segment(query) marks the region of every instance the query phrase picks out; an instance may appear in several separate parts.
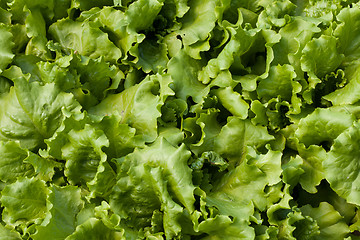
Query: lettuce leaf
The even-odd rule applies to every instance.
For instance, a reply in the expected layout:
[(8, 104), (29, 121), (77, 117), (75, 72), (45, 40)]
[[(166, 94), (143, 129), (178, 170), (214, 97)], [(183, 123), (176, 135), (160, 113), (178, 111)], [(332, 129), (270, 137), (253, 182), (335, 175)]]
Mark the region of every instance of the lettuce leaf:
[(0, 0), (0, 208), (1, 212), (0, 239), (258, 239), (358, 239), (360, 216), (358, 146), (360, 133), (359, 56), (360, 2), (356, 0), (310, 0), (304, 1), (272, 0), (101, 0), (97, 1), (75, 0)]

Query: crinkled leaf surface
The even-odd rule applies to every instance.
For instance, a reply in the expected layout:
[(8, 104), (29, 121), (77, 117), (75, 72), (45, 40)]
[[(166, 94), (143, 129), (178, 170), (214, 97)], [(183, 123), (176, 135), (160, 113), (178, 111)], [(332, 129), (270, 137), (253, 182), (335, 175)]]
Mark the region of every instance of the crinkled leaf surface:
[(360, 65), (359, 56), (360, 2), (356, 0), (310, 0), (304, 1), (272, 0), (98, 0), (2, 0), (0, 4), (0, 198), (1, 212), (0, 239), (66, 239), (235, 239), (357, 239), (359, 231), (359, 174)]
[(62, 109), (64, 108), (73, 111), (79, 110), (79, 106), (72, 95), (67, 93), (62, 92), (53, 84), (42, 85), (37, 82), (29, 83), (21, 73), (19, 73), (20, 69), (13, 67), (6, 75), (14, 81), (14, 86), (7, 95), (3, 96), (0, 100), (3, 106), (0, 113), (0, 128), (1, 126), (0, 137), (3, 140), (18, 140), (22, 146), (30, 149), (34, 149), (43, 146), (43, 141), (51, 136), (59, 126), (63, 118)]
[(359, 204), (360, 200), (359, 187), (359, 182), (360, 178), (358, 169), (359, 167), (357, 156), (358, 148), (357, 142), (360, 137), (360, 127), (359, 122), (355, 122), (353, 125), (342, 133), (335, 139), (334, 144), (331, 148), (327, 158), (323, 163), (325, 175), (331, 186), (339, 195), (346, 199), (349, 203)]

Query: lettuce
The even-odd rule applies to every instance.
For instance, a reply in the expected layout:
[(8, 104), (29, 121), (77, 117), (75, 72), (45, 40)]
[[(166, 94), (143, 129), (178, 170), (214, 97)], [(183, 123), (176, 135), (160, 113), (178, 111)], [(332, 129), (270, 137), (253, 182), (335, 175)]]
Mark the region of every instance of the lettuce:
[(0, 239), (63, 239), (67, 240), (94, 239), (360, 239), (360, 166), (359, 162), (360, 122), (360, 2), (353, 0), (310, 0), (306, 1), (284, 0), (102, 0), (98, 1), (76, 0), (0, 0)]

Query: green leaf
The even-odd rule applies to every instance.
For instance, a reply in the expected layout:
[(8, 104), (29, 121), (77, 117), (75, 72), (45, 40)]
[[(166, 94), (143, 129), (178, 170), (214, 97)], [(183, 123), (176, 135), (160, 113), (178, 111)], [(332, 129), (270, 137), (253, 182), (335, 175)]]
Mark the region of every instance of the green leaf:
[(258, 21), (257, 22), (257, 26), (265, 29), (270, 28), (273, 26), (276, 27), (282, 27), (288, 22), (290, 22), (290, 16), (289, 16), (296, 7), (291, 1), (287, 0), (283, 1), (271, 1), (271, 3), (264, 7), (266, 8), (259, 15)]
[(68, 134), (68, 143), (61, 148), (62, 156), (66, 161), (64, 173), (70, 183), (75, 184), (86, 184), (87, 182), (92, 180), (97, 172), (100, 162), (105, 162), (107, 158), (106, 154), (102, 151), (102, 147), (109, 146), (109, 142), (104, 133), (100, 130), (98, 130), (87, 124), (86, 123), (84, 129), (77, 131), (72, 129)]
[(330, 147), (334, 139), (346, 129), (351, 126), (354, 120), (355, 120), (354, 116), (347, 111), (339, 111), (336, 109), (329, 108), (325, 109), (319, 108), (312, 113), (305, 117), (301, 119), (295, 132), (295, 136), (299, 139), (299, 142), (304, 143), (305, 146), (326, 144)]
[(110, 194), (112, 193), (112, 189), (116, 182), (116, 174), (111, 165), (107, 162), (100, 161), (98, 166), (97, 171), (93, 179), (89, 182), (87, 184), (88, 187), (91, 192), (89, 196), (88, 195), (89, 198), (96, 197), (101, 197), (105, 198), (106, 197)]
[(76, 22), (69, 19), (62, 19), (53, 24), (49, 28), (49, 32), (56, 41), (60, 43), (60, 44), (67, 53), (71, 53), (71, 50), (85, 56), (96, 59), (96, 58), (103, 57), (105, 61), (114, 63), (122, 56), (120, 49), (115, 46), (109, 39), (107, 34), (101, 31), (94, 23), (88, 22)]
[(249, 106), (248, 104), (238, 92), (232, 91), (234, 90), (230, 88), (232, 87), (228, 87), (221, 89), (221, 88), (216, 90), (215, 93), (224, 107), (235, 116), (240, 118), (243, 119), (247, 119)]
[(160, 11), (163, 4), (162, 1), (154, 0), (140, 0), (133, 2), (128, 8), (126, 12), (126, 19), (129, 24), (130, 28), (137, 32), (141, 30), (144, 30), (150, 27), (158, 14)]
[[(349, 232), (348, 226), (344, 221), (341, 216), (331, 205), (326, 202), (321, 202), (318, 208), (314, 208), (309, 205), (304, 206), (300, 208), (302, 212), (305, 216), (310, 216), (315, 222), (319, 229), (311, 232), (305, 231), (301, 231), (300, 225), (295, 231), (293, 235), (299, 239), (309, 239), (309, 238), (318, 240), (323, 239), (330, 239), (328, 238), (337, 239), (343, 239)], [(305, 221), (300, 221), (299, 226), (300, 224)]]
[(214, 141), (216, 145), (214, 145), (216, 152), (229, 159), (233, 164), (237, 165), (246, 155), (248, 146), (255, 148), (258, 148), (263, 146), (268, 142), (275, 138), (270, 135), (265, 127), (257, 126), (253, 125), (249, 120), (243, 120), (239, 118), (235, 117), (230, 117), (227, 124), (223, 127), (222, 127), (221, 131)]
[(203, 97), (209, 93), (209, 88), (205, 85), (199, 82), (197, 75), (202, 66), (201, 61), (192, 59), (182, 51), (179, 51), (177, 55), (170, 59), (168, 63), (168, 72), (171, 76), (173, 80), (174, 84), (174, 90), (177, 97), (185, 100), (190, 97), (197, 103), (201, 102)]
[(215, 26), (216, 16), (214, 11), (216, 4), (216, 0), (211, 0), (206, 2), (199, 0), (194, 0), (189, 3), (189, 10), (180, 21), (182, 25), (181, 29), (177, 32), (181, 35), (184, 45), (190, 45), (202, 40), (204, 40), (209, 37), (210, 32)]
[(35, 240), (39, 240), (50, 237), (55, 240), (65, 239), (69, 235), (75, 231), (76, 225), (76, 219), (75, 217), (80, 210), (83, 206), (80, 193), (80, 189), (74, 186), (59, 187), (55, 185), (50, 187), (50, 193), (47, 200), (47, 205), (48, 211), (46, 216), (43, 222), (37, 227), (37, 231), (32, 238)]
[(349, 203), (360, 204), (360, 196), (358, 187), (360, 183), (359, 173), (358, 156), (359, 149), (357, 144), (360, 139), (360, 123), (357, 121), (349, 128), (342, 133), (335, 139), (334, 144), (331, 149), (327, 157), (323, 163), (324, 171), (326, 180), (330, 183), (330, 185), (334, 190), (340, 196), (346, 199)]
[[(310, 88), (314, 88), (317, 83), (321, 81), (318, 81), (327, 74), (335, 70), (342, 62), (344, 58), (344, 55), (339, 53), (337, 49), (337, 39), (334, 37), (325, 35), (321, 35), (319, 38), (310, 40), (306, 45), (302, 51), (303, 55), (300, 60), (302, 70), (309, 75), (309, 84)], [(321, 62), (320, 59), (324, 59)]]
[(136, 63), (136, 65), (142, 68), (144, 72), (148, 73), (152, 71), (156, 73), (161, 71), (166, 68), (167, 64), (169, 60), (167, 54), (167, 49), (166, 45), (159, 40), (153, 39), (147, 39), (145, 38), (143, 42), (141, 42), (138, 46), (137, 51), (131, 51), (131, 52), (134, 56), (138, 56), (139, 59)]
[(143, 141), (142, 136), (136, 135), (136, 129), (131, 127), (123, 122), (122, 116), (115, 114), (109, 116), (105, 116), (98, 124), (99, 129), (103, 130), (109, 141), (109, 146), (106, 148), (104, 148), (105, 153), (107, 154), (109, 159), (114, 158), (118, 158), (126, 155), (130, 153), (137, 147), (144, 147), (145, 142)]
[(326, 100), (330, 101), (334, 105), (353, 104), (360, 100), (360, 95), (359, 95), (357, 90), (359, 89), (360, 85), (360, 71), (358, 67), (358, 63), (356, 63), (345, 68), (345, 77), (346, 77), (348, 82), (347, 82), (345, 86), (341, 88), (338, 88), (334, 91), (323, 97)]
[(110, 240), (119, 240), (123, 237), (121, 232), (117, 232), (106, 227), (102, 221), (98, 219), (94, 218), (89, 218), (87, 221), (80, 225), (76, 227), (76, 229), (74, 233), (65, 238), (65, 240), (95, 240), (99, 239)]
[(322, 21), (323, 21), (325, 25), (334, 20), (334, 17), (342, 7), (341, 4), (344, 2), (340, 0), (331, 1), (329, 0), (325, 0), (315, 1), (311, 0), (303, 4), (298, 4), (298, 9), (297, 7), (296, 12), (302, 16), (307, 17), (314, 18), (314, 20), (312, 18), (311, 21)]
[(0, 73), (4, 71), (8, 65), (9, 64), (10, 64), (12, 60), (15, 55), (13, 54), (12, 49), (15, 45), (12, 39), (13, 39), (13, 35), (10, 30), (9, 32), (9, 27), (5, 25), (2, 23), (0, 23)]
[(29, 83), (19, 68), (13, 67), (7, 71), (5, 76), (11, 79), (15, 82), (14, 86), (7, 95), (0, 99), (1, 104), (4, 106), (0, 111), (0, 139), (7, 141), (10, 140), (19, 140), (21, 147), (27, 148), (31, 150), (44, 146), (44, 139), (50, 138), (60, 125), (64, 117), (62, 111), (64, 109), (73, 112), (79, 111), (80, 107), (71, 94), (62, 92), (53, 84), (48, 84), (42, 85), (37, 82)]
[[(114, 112), (122, 117), (121, 123), (125, 123), (136, 129), (136, 134), (142, 135), (145, 142), (153, 142), (157, 136), (157, 118), (161, 116), (160, 108), (163, 103), (161, 96), (161, 91), (163, 91), (169, 86), (161, 86), (161, 76), (154, 76), (152, 77), (148, 77), (140, 83), (125, 90), (118, 94), (110, 95), (99, 104), (93, 108), (89, 109), (90, 113), (102, 116), (107, 115), (112, 115)], [(162, 96), (165, 100), (167, 93), (165, 93), (165, 96)]]
[(196, 119), (196, 123), (201, 129), (202, 134), (200, 140), (190, 146), (191, 151), (198, 155), (206, 151), (209, 151), (214, 148), (214, 145), (218, 135), (221, 129), (221, 126), (217, 120), (218, 115), (219, 111), (215, 109), (209, 109), (204, 113), (200, 113), (199, 117)]
[(293, 90), (293, 85), (295, 84), (293, 80), (296, 76), (294, 69), (291, 65), (287, 65), (280, 66), (282, 65), (272, 66), (270, 69), (268, 77), (264, 79), (261, 79), (258, 85), (257, 91), (259, 98), (264, 99), (262, 100), (268, 101), (273, 98), (280, 96), (282, 100), (283, 99), (290, 102), (292, 96)]
[(336, 28), (334, 32), (334, 36), (336, 36), (339, 40), (339, 51), (345, 55), (344, 65), (348, 65), (353, 61), (358, 59), (360, 55), (360, 47), (359, 40), (360, 36), (357, 31), (360, 30), (360, 26), (359, 22), (360, 16), (360, 10), (358, 7), (352, 8), (347, 8), (343, 8), (340, 12), (336, 17), (340, 23)]
[(26, 47), (25, 52), (28, 55), (34, 55), (39, 57), (43, 59), (51, 59), (50, 51), (49, 50), (46, 46), (47, 41), (46, 34), (46, 23), (44, 18), (40, 10), (36, 8), (36, 10), (29, 11), (25, 21), (25, 26), (27, 35), (30, 39)]
[(5, 227), (1, 224), (0, 227), (0, 240), (18, 240), (22, 239), (19, 233), (14, 231), (12, 231), (9, 229)]
[[(216, 57), (209, 60), (205, 67), (203, 67), (199, 73), (199, 80), (205, 84), (210, 83), (211, 79), (215, 78), (223, 71), (229, 69), (233, 65), (232, 69), (237, 69), (240, 71), (245, 69), (244, 65), (243, 58), (239, 58), (246, 53), (252, 51), (251, 48), (255, 48), (260, 38), (259, 30), (255, 29), (245, 30), (240, 27), (236, 30), (228, 26), (227, 30), (231, 36), (230, 39), (223, 48), (221, 52)], [(244, 60), (247, 61), (246, 57)]]
[(128, 223), (137, 228), (142, 227), (149, 226), (152, 214), (156, 210), (163, 209), (163, 226), (165, 233), (169, 238), (178, 234), (180, 230), (178, 219), (182, 214), (183, 206), (190, 212), (193, 212), (195, 199), (193, 193), (195, 188), (192, 184), (191, 170), (187, 165), (187, 161), (190, 155), (183, 144), (179, 147), (174, 147), (163, 138), (159, 138), (154, 144), (143, 149), (137, 149), (132, 153), (123, 158), (117, 160), (118, 170), (118, 181), (114, 187), (112, 196), (110, 196), (110, 204), (115, 213), (126, 219)]
[(48, 192), (45, 182), (37, 179), (31, 178), (21, 178), (15, 182), (6, 186), (2, 191), (0, 200), (4, 207), (3, 216), (3, 220), (8, 224), (13, 225), (17, 225), (21, 223), (29, 224), (31, 222), (38, 222), (45, 217), (46, 209), (46, 200)]
[(105, 0), (93, 1), (79, 0), (76, 0), (72, 1), (72, 7), (77, 8), (79, 8), (81, 11), (88, 10), (94, 7), (100, 7), (108, 5), (113, 5), (113, 1), (111, 0)]
[(321, 147), (312, 145), (307, 148), (303, 146), (298, 146), (299, 156), (302, 158), (303, 162), (301, 167), (304, 173), (300, 175), (299, 181), (303, 189), (309, 192), (309, 193), (313, 193), (318, 192), (316, 188), (324, 178), (324, 171), (322, 165), (323, 162), (327, 157), (326, 151)]
[(1, 161), (0, 162), (0, 181), (11, 183), (16, 181), (18, 177), (24, 176), (31, 177), (34, 173), (34, 169), (31, 165), (24, 162), (24, 161), (28, 156), (28, 152), (20, 147), (18, 143), (14, 142), (0, 142)]
[(28, 157), (23, 161), (26, 163), (30, 163), (33, 167), (35, 169), (35, 173), (39, 179), (46, 181), (51, 181), (55, 173), (55, 168), (63, 169), (63, 164), (57, 162), (50, 158), (45, 158), (41, 157), (36, 154), (30, 152)]
[[(274, 203), (269, 199), (272, 195), (265, 192), (265, 187), (268, 185), (274, 185), (280, 181), (281, 167), (281, 153), (269, 150), (267, 154), (263, 155), (257, 155), (253, 158), (249, 156), (249, 160), (244, 160), (234, 169), (225, 174), (215, 185), (211, 195), (216, 198), (224, 198), (236, 202), (248, 203), (253, 202), (256, 207), (262, 211), (272, 204)], [(245, 192), (248, 194), (243, 194)]]
[(274, 56), (273, 64), (275, 65), (279, 64), (281, 65), (289, 63), (291, 64), (297, 74), (297, 77), (303, 77), (303, 72), (301, 69), (301, 64), (300, 59), (302, 55), (302, 51), (306, 45), (312, 38), (315, 34), (320, 32), (321, 30), (315, 23), (311, 21), (307, 21), (302, 18), (296, 18), (292, 21), (279, 30), (279, 34), (282, 36), (279, 42), (273, 46)]

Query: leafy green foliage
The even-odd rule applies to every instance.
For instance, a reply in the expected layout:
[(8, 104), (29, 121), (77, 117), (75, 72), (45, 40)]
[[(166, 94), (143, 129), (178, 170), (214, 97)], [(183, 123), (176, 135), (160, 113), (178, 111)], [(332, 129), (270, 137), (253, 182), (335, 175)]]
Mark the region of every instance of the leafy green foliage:
[(360, 135), (360, 2), (355, 0), (311, 0), (303, 1), (281, 0), (98, 0), (0, 0), (0, 239), (63, 239), (67, 240), (92, 239), (357, 239), (360, 231), (360, 153), (359, 149)]

